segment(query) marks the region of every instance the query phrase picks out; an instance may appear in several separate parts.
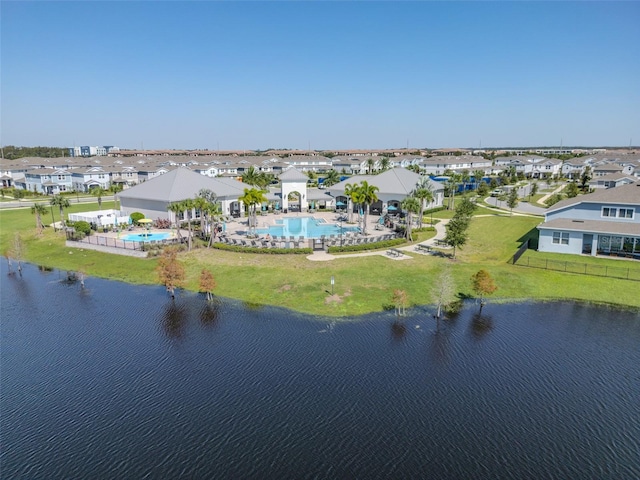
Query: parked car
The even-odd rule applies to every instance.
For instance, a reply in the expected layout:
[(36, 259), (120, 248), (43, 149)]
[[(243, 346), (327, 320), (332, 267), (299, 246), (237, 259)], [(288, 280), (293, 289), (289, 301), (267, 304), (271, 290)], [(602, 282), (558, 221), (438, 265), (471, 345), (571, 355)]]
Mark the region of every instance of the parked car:
[(505, 192), (503, 189), (499, 188), (492, 190), (491, 194), (491, 197), (497, 197), (502, 195), (506, 193)]

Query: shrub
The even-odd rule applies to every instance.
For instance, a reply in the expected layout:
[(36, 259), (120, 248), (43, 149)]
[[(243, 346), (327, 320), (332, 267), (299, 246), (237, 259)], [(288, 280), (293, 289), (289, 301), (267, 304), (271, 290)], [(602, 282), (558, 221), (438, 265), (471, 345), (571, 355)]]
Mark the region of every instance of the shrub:
[(430, 209), (428, 209), (423, 212), (423, 215), (434, 213), (448, 209), (444, 206), (439, 206), (441, 207), (437, 207)]
[(137, 224), (141, 219), (145, 218), (144, 214), (143, 214), (139, 212), (133, 212), (130, 216), (132, 222)]
[(313, 253), (312, 248), (270, 248), (250, 247), (246, 247), (238, 245), (230, 245), (222, 243), (215, 243), (212, 247), (221, 250), (243, 253), (273, 254), (303, 254), (308, 255)]
[(157, 218), (154, 223), (156, 227), (156, 228), (163, 229), (167, 229), (171, 227), (171, 221), (168, 219)]
[(339, 253), (352, 252), (365, 251), (389, 248), (406, 243), (406, 239), (402, 238), (398, 238), (389, 240), (371, 243), (356, 245), (332, 246), (328, 248), (328, 253)]
[(71, 226), (75, 228), (76, 232), (81, 232), (85, 234), (83, 235), (90, 235), (91, 233), (91, 226), (88, 222), (84, 221), (76, 221), (78, 222), (74, 222)]

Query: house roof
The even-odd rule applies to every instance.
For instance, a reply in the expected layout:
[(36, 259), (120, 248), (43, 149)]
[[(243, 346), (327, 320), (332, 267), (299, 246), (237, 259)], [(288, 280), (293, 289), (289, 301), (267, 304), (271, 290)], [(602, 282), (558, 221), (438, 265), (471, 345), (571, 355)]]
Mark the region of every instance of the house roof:
[(588, 194), (560, 201), (547, 210), (547, 214), (573, 206), (582, 203), (605, 203), (628, 204), (640, 206), (640, 182), (637, 182), (617, 187), (601, 190)]
[(143, 199), (147, 200), (171, 202), (181, 201), (190, 198), (195, 198), (201, 189), (208, 189), (212, 191), (219, 197), (237, 197), (243, 194), (244, 188), (251, 188), (247, 185), (231, 178), (212, 178), (194, 172), (186, 168), (178, 168), (169, 172), (149, 180), (117, 194), (118, 198)]
[(296, 182), (305, 182), (309, 179), (306, 174), (293, 167), (288, 169), (278, 176), (282, 181)]
[(575, 231), (599, 233), (636, 236), (640, 236), (640, 223), (634, 222), (609, 221), (595, 220), (575, 220), (564, 218), (558, 218), (541, 224), (536, 228), (541, 229), (568, 230)]
[[(343, 193), (347, 184), (356, 184), (362, 181), (367, 181), (371, 185), (378, 187), (378, 193), (388, 195), (399, 195), (404, 196), (409, 195), (412, 190), (414, 190), (419, 180), (425, 177), (404, 168), (393, 168), (374, 176), (366, 175), (361, 175), (353, 176), (327, 189), (332, 193)], [(430, 180), (429, 181), (432, 187), (433, 191), (443, 190), (444, 188), (440, 183)]]

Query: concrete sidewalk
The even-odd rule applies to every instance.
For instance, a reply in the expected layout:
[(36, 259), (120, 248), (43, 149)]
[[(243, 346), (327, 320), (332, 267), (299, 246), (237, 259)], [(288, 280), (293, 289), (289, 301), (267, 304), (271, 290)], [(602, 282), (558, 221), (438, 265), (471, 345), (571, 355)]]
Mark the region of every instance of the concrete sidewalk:
[[(381, 250), (370, 252), (352, 253), (336, 255), (330, 254), (323, 250), (314, 252), (314, 253), (306, 257), (309, 261), (329, 261), (338, 258), (367, 257), (365, 256), (382, 256), (391, 260), (406, 260), (412, 258), (411, 256), (405, 254), (395, 257), (391, 257), (386, 253), (388, 249), (381, 249)], [(430, 239), (420, 243), (423, 245), (436, 246), (437, 240), (443, 240), (446, 235), (446, 225), (449, 221), (449, 219), (443, 219), (435, 225), (436, 235)], [(394, 247), (400, 251), (417, 253), (415, 243), (412, 244), (398, 247)], [(451, 247), (443, 247), (447, 248)]]

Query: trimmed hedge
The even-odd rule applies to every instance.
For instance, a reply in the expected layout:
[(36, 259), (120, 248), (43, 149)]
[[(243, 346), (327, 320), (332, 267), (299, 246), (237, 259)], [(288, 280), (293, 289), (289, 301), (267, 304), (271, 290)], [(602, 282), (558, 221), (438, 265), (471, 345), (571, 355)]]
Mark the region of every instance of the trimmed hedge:
[(423, 211), (423, 215), (427, 214), (434, 213), (445, 210), (448, 208), (444, 206), (440, 206), (442, 207), (437, 207)]
[(140, 212), (134, 212), (130, 214), (130, 219), (131, 217), (132, 222), (137, 224), (141, 219), (145, 218), (144, 214), (143, 214)]
[(328, 253), (335, 253), (354, 252), (374, 250), (383, 249), (388, 248), (407, 243), (406, 238), (398, 238), (389, 240), (371, 243), (357, 245), (335, 246), (328, 247)]
[(217, 249), (241, 253), (273, 254), (303, 254), (308, 255), (313, 253), (312, 248), (273, 248), (247, 247), (239, 245), (230, 245), (222, 243), (214, 243), (212, 247)]

